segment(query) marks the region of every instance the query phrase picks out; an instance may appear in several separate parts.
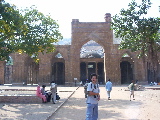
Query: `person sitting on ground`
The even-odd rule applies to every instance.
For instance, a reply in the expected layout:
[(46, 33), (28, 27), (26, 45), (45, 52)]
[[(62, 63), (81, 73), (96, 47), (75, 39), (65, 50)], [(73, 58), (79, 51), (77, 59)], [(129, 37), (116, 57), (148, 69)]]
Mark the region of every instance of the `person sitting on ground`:
[[(46, 99), (48, 99), (48, 94), (45, 89), (46, 85), (42, 85), (41, 91), (42, 95), (45, 95)], [(49, 100), (47, 100), (47, 101), (48, 101)]]
[(39, 85), (37, 86), (36, 95), (41, 98), (42, 98), (42, 102), (45, 103), (47, 102), (45, 95), (42, 95), (41, 90)]
[(42, 95), (45, 95), (46, 93), (45, 89), (46, 85), (42, 85), (41, 91)]

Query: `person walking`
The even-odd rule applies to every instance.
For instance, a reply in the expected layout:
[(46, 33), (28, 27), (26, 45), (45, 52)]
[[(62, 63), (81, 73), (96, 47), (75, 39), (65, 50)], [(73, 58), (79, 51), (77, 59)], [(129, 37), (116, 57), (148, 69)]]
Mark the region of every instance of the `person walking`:
[(130, 96), (130, 102), (131, 100), (131, 96), (133, 96), (133, 100), (135, 100), (134, 95), (134, 91), (135, 87), (133, 79), (130, 85), (129, 84)]
[(106, 87), (107, 94), (108, 98), (108, 100), (112, 100), (110, 98), (110, 94), (112, 90), (112, 83), (109, 78), (108, 82), (107, 82), (105, 87)]
[(57, 84), (53, 81), (52, 80), (50, 90), (52, 94), (51, 97), (51, 99), (54, 105), (56, 102), (56, 96), (57, 88)]
[(89, 83), (88, 84), (87, 88), (88, 94), (86, 102), (87, 106), (86, 115), (86, 120), (97, 120), (98, 118), (98, 102), (100, 99), (100, 93), (99, 84), (97, 84), (97, 75), (94, 73), (92, 73), (90, 79), (91, 77), (91, 82)]

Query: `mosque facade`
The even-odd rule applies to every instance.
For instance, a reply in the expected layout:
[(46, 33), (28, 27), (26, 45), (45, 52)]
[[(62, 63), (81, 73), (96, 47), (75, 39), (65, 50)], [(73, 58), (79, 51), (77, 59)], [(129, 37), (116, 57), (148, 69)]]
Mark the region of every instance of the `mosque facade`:
[(142, 60), (137, 58), (137, 52), (132, 52), (128, 49), (123, 50), (119, 50), (118, 47), (119, 45), (114, 37), (113, 32), (110, 28), (111, 14), (106, 13), (104, 22), (80, 22), (79, 19), (73, 19), (71, 23), (71, 31), (72, 29), (71, 38), (71, 45), (55, 45), (56, 49), (53, 53), (42, 54), (40, 53), (38, 57), (40, 60), (38, 64), (35, 63), (32, 58), (24, 54), (12, 53), (10, 56), (12, 59), (11, 63), (7, 63), (3, 61), (0, 62), (0, 84), (6, 84), (23, 83), (24, 85), (31, 84), (42, 84), (49, 83), (54, 80), (58, 85), (74, 85), (74, 83), (78, 83), (81, 81), (84, 83), (90, 80), (90, 74), (95, 72), (98, 76), (98, 80), (99, 84), (104, 84), (109, 78), (115, 85), (128, 84), (133, 80), (137, 80), (140, 82), (148, 82), (147, 73), (147, 69), (144, 69), (146, 65)]

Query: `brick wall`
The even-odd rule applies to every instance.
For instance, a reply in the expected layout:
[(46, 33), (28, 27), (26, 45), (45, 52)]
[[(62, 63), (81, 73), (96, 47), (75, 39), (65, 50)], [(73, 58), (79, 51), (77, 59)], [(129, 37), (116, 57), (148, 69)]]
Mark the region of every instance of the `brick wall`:
[(42, 103), (42, 99), (38, 97), (35, 95), (13, 95), (15, 96), (11, 95), (0, 95), (0, 103), (30, 103), (28, 104), (32, 103), (41, 104)]

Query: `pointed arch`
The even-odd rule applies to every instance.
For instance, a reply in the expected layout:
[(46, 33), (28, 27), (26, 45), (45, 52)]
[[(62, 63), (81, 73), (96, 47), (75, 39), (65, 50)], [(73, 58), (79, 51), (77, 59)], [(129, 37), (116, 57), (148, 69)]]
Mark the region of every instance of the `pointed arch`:
[(61, 53), (57, 53), (55, 56), (55, 58), (63, 58), (62, 54)]
[(54, 53), (52, 55), (52, 59), (65, 59), (65, 55), (62, 51), (58, 50), (54, 51)]
[(52, 55), (51, 64), (51, 72), (52, 70), (51, 75), (51, 81), (55, 81), (56, 84), (61, 85), (65, 83), (65, 62), (64, 58), (63, 53), (58, 50)]
[(103, 47), (93, 40), (91, 40), (89, 41), (82, 46), (80, 52), (80, 58), (103, 58), (104, 56), (104, 51)]
[(90, 75), (91, 73), (95, 73), (98, 74), (98, 82), (99, 84), (103, 84), (104, 82), (104, 50), (103, 46), (102, 46), (95, 41), (93, 40), (91, 40), (89, 41), (82, 45), (82, 46), (80, 50), (80, 77), (81, 75), (80, 79), (83, 83), (83, 84), (90, 80)]
[(131, 56), (127, 54), (129, 53), (125, 53), (121, 56), (124, 57), (129, 57)]
[(134, 55), (133, 57), (133, 53), (132, 55), (130, 50), (126, 50), (124, 51), (119, 55), (118, 59), (120, 62), (123, 61), (123, 60), (128, 58), (128, 60), (129, 58), (131, 62), (134, 62), (135, 60), (134, 61), (135, 57)]
[(121, 56), (120, 61), (121, 75), (121, 84), (127, 84), (131, 83), (131, 82), (134, 78), (133, 72), (134, 70), (134, 61), (130, 52), (129, 51), (125, 51), (121, 54), (120, 58)]

